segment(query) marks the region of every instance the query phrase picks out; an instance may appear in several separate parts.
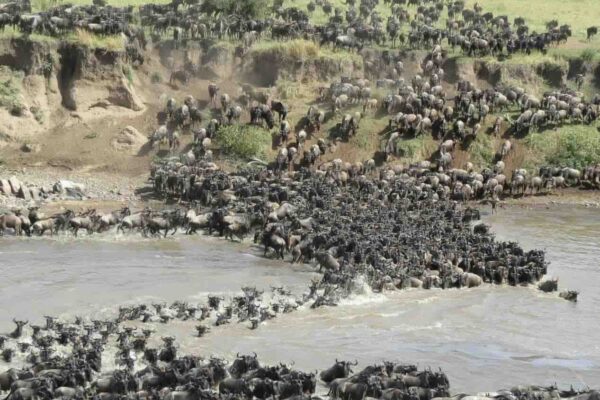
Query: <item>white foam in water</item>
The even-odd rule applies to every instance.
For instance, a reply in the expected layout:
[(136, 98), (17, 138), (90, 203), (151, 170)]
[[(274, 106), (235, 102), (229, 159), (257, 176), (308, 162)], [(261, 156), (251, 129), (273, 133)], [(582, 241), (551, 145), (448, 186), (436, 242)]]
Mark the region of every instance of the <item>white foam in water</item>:
[(416, 303), (419, 304), (428, 304), (433, 302), (439, 299), (441, 297), (437, 296), (433, 296), (422, 299), (420, 299), (416, 300)]
[(441, 329), (444, 325), (440, 322), (436, 322), (436, 323), (428, 325), (421, 326), (409, 325), (402, 325), (401, 330), (401, 331), (406, 332), (412, 332), (424, 330), (430, 330)]
[(364, 276), (360, 275), (354, 280), (354, 284), (356, 288), (355, 292), (348, 297), (340, 301), (338, 305), (353, 306), (358, 306), (368, 304), (377, 303), (381, 303), (385, 302), (390, 299), (383, 294), (379, 293), (374, 293), (371, 288), (366, 281)]
[(394, 318), (406, 313), (407, 312), (394, 312), (392, 313), (378, 313), (377, 315), (384, 318)]

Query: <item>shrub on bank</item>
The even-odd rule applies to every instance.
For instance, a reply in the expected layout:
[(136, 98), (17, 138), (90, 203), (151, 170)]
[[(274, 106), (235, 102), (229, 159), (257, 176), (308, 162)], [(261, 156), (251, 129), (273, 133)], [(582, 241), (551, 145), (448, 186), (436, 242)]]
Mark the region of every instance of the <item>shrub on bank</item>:
[(17, 84), (12, 77), (11, 77), (1, 82), (0, 83), (0, 107), (6, 108), (12, 115), (17, 116), (21, 116), (24, 111), (24, 107), (19, 98), (21, 93)]
[(581, 168), (600, 162), (600, 135), (594, 126), (588, 126), (581, 125), (565, 127), (558, 131), (549, 131), (538, 133), (530, 133), (525, 140), (526, 145), (530, 147), (534, 158), (539, 159), (539, 164), (543, 164)]
[(248, 125), (234, 125), (222, 127), (218, 132), (216, 140), (223, 154), (243, 159), (250, 159), (254, 157), (262, 158), (266, 158), (266, 152), (272, 141), (270, 133), (261, 128)]

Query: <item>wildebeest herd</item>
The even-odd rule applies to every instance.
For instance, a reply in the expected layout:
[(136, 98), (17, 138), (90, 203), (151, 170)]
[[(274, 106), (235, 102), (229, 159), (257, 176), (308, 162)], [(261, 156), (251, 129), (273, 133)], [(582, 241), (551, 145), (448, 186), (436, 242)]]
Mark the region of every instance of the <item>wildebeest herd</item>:
[[(320, 162), (323, 155), (334, 151), (340, 141), (346, 141), (357, 134), (362, 119), (370, 112), (381, 112), (390, 115), (388, 128), (381, 140), (379, 153), (388, 158), (405, 155), (403, 140), (427, 134), (439, 142), (438, 148), (427, 160), (408, 168), (411, 175), (445, 188), (447, 195), (456, 200), (489, 200), (495, 203), (503, 196), (548, 193), (551, 189), (578, 186), (587, 189), (600, 189), (600, 168), (596, 163), (581, 169), (548, 165), (533, 173), (522, 168), (506, 171), (505, 159), (511, 155), (514, 144), (510, 137), (569, 124), (593, 124), (597, 120), (600, 98), (597, 94), (590, 101), (568, 88), (544, 93), (542, 100), (520, 87), (503, 85), (483, 90), (471, 82), (461, 79), (454, 89), (443, 83), (446, 52), (437, 44), (420, 63), (421, 72), (411, 77), (403, 77), (404, 66), (400, 56), (389, 59), (380, 72), (390, 77), (376, 80), (374, 89), (369, 79), (342, 77), (340, 81), (320, 88), (318, 96), (297, 124), (288, 117), (288, 106), (281, 101), (272, 99), (270, 93), (257, 92), (249, 85), (244, 85), (238, 98), (234, 99), (226, 93), (219, 95), (219, 87), (212, 82), (208, 88), (212, 117), (205, 127), (198, 127), (202, 121), (194, 98), (189, 95), (179, 107), (175, 99), (168, 100), (164, 114), (170, 117), (167, 124), (160, 126), (150, 138), (155, 143), (168, 136), (178, 137), (179, 131), (187, 128), (193, 135), (193, 148), (179, 160), (153, 167), (155, 190), (162, 195), (173, 195), (185, 200), (197, 200), (200, 193), (191, 168), (197, 160), (212, 161), (212, 142), (222, 126), (242, 123), (240, 116), (247, 110), (250, 123), (274, 128), (277, 113), (279, 126), (272, 131), (280, 150), (272, 167), (280, 172), (288, 170), (296, 171), (303, 167), (316, 168), (325, 173), (333, 168), (340, 184), (346, 184), (349, 178), (366, 175), (374, 169), (375, 159), (353, 164), (341, 162)], [(467, 150), (478, 136), (485, 134), (502, 135), (506, 138), (497, 150), (492, 163), (480, 171), (475, 171), (472, 163), (455, 165), (453, 153), (457, 146)], [(321, 125), (334, 117), (341, 120), (330, 132), (329, 140), (320, 136)], [(382, 99), (373, 95), (375, 89), (392, 89)], [(498, 115), (511, 110), (521, 110), (517, 118)], [(482, 131), (491, 115), (494, 119), (488, 133)], [(348, 107), (362, 106), (363, 112), (347, 112)], [(205, 164), (203, 168), (216, 168), (214, 164)], [(317, 137), (316, 143), (308, 142)], [(170, 145), (179, 143), (169, 140)]]
[[(467, 8), (462, 0), (447, 2), (439, 0), (385, 0), (384, 5), (390, 9), (386, 19), (376, 10), (380, 0), (361, 0), (358, 5), (355, 0), (346, 3), (346, 7), (334, 6), (327, 0), (310, 1), (304, 10), (293, 5), (285, 7), (282, 0), (276, 0), (263, 19), (241, 14), (226, 14), (216, 2), (189, 0), (173, 0), (168, 4), (146, 4), (138, 8), (107, 6), (105, 0), (95, 0), (93, 5), (58, 5), (43, 11), (32, 11), (30, 1), (12, 2), (0, 6), (0, 29), (11, 26), (26, 34), (36, 33), (53, 36), (61, 36), (79, 29), (99, 35), (125, 34), (130, 40), (128, 51), (135, 61), (144, 62), (139, 50), (146, 47), (146, 30), (158, 39), (169, 33), (176, 42), (200, 40), (207, 38), (236, 39), (241, 43), (242, 53), (260, 39), (284, 40), (296, 38), (305, 38), (319, 43), (349, 50), (358, 50), (373, 44), (394, 46), (398, 43), (412, 49), (431, 48), (445, 41), (451, 48), (459, 47), (468, 56), (509, 55), (519, 52), (529, 54), (533, 51), (546, 52), (549, 46), (565, 42), (571, 35), (571, 27), (555, 20), (547, 22), (545, 32), (531, 31), (524, 18), (518, 17), (511, 22), (507, 15), (496, 15), (486, 11), (477, 3), (474, 8)], [(321, 24), (311, 23), (311, 16), (318, 6), (328, 15), (328, 22)], [(590, 40), (597, 32), (597, 27), (588, 27), (587, 36)], [(440, 23), (445, 13), (445, 24)]]
[[(231, 363), (219, 357), (206, 358), (180, 354), (174, 337), (169, 336), (158, 339), (150, 326), (136, 324), (155, 321), (165, 323), (170, 320), (205, 321), (216, 313), (218, 326), (221, 318), (217, 310), (223, 310), (220, 297), (209, 296), (207, 304), (201, 308), (177, 301), (168, 307), (161, 304), (120, 307), (117, 317), (104, 319), (85, 319), (77, 316), (72, 322), (46, 315), (44, 325), (29, 325), (29, 321), (15, 320), (15, 330), (0, 338), (1, 358), (12, 367), (0, 372), (0, 392), (8, 392), (7, 400), (92, 399), (134, 399), (199, 400), (265, 399), (317, 400), (323, 398), (351, 400), (375, 399), (386, 400), (422, 400), (463, 398), (486, 400), (498, 399), (527, 400), (533, 398), (556, 399), (597, 400), (599, 393), (592, 390), (560, 390), (556, 387), (522, 386), (468, 396), (450, 397), (450, 381), (442, 370), (418, 369), (416, 365), (385, 361), (381, 364), (369, 365), (354, 373), (357, 362), (336, 359), (334, 365), (318, 373), (295, 370), (293, 364), (263, 365), (255, 354), (237, 355)], [(247, 314), (263, 294), (252, 288), (244, 288), (243, 295), (234, 298), (226, 310), (234, 308), (240, 317)], [(271, 302), (267, 313), (280, 313), (279, 302)], [(207, 332), (206, 325), (197, 325), (198, 337)], [(289, 296), (282, 288), (274, 288), (284, 296)], [(112, 354), (114, 362), (107, 360)]]
[[(274, 288), (268, 300), (255, 288), (244, 288), (242, 295), (226, 300), (212, 294), (203, 306), (182, 302), (121, 307), (115, 319), (65, 322), (46, 316), (46, 326), (28, 326), (28, 321), (15, 320), (16, 330), (0, 339), (1, 359), (21, 365), (0, 373), (0, 390), (8, 392), (7, 400), (87, 399), (104, 400), (142, 399), (191, 400), (277, 399), (317, 400), (318, 379), (328, 387), (327, 396), (334, 399), (429, 400), (433, 399), (502, 400), (560, 399), (599, 400), (599, 392), (561, 391), (554, 387), (517, 387), (492, 393), (450, 397), (450, 383), (445, 373), (392, 362), (369, 366), (353, 375), (354, 362), (338, 361), (320, 374), (301, 372), (289, 365), (263, 366), (255, 355), (238, 355), (230, 366), (224, 359), (179, 355), (173, 337), (164, 337), (162, 347), (151, 347), (154, 332), (137, 324), (175, 320), (196, 321), (198, 337), (216, 327), (236, 321), (249, 323), (252, 330), (264, 321), (301, 307), (334, 306), (364, 282), (377, 292), (407, 288), (467, 288), (488, 284), (528, 285), (538, 282), (548, 271), (543, 250), (525, 251), (514, 242), (498, 242), (479, 219), (479, 211), (461, 202), (477, 199), (496, 204), (503, 195), (538, 193), (553, 187), (580, 185), (589, 188), (600, 188), (600, 166), (594, 164), (582, 170), (544, 166), (536, 176), (521, 168), (506, 174), (504, 160), (514, 145), (507, 139), (499, 150), (494, 164), (478, 173), (469, 163), (464, 169), (452, 168), (452, 150), (475, 139), (488, 115), (519, 107), (521, 113), (516, 120), (496, 116), (492, 132), (498, 136), (507, 121), (516, 135), (568, 123), (593, 123), (598, 115), (599, 97), (587, 101), (568, 89), (546, 93), (541, 100), (515, 86), (481, 90), (464, 80), (458, 83), (452, 107), (443, 85), (445, 52), (441, 46), (443, 41), (471, 56), (540, 52), (569, 38), (572, 28), (552, 20), (544, 33), (530, 32), (524, 20), (484, 13), (480, 6), (466, 10), (463, 2), (387, 0), (393, 14), (385, 22), (374, 9), (379, 0), (348, 0), (345, 14), (324, 0), (309, 3), (306, 11), (276, 3), (272, 18), (254, 21), (242, 16), (226, 16), (210, 9), (210, 2), (176, 1), (166, 5), (151, 4), (140, 7), (141, 28), (133, 24), (134, 9), (102, 6), (60, 6), (38, 14), (15, 6), (2, 8), (0, 26), (13, 25), (22, 32), (60, 35), (79, 28), (103, 35), (123, 33), (131, 40), (126, 52), (131, 61), (143, 62), (146, 26), (155, 36), (171, 32), (175, 41), (230, 37), (240, 39), (245, 49), (267, 35), (276, 40), (300, 37), (355, 51), (374, 43), (430, 49), (420, 66), (423, 72), (404, 81), (402, 60), (387, 51), (377, 64), (367, 65), (367, 72), (379, 70), (375, 87), (394, 89), (382, 99), (374, 98), (369, 80), (345, 78), (322, 89), (318, 99), (329, 109), (310, 106), (292, 144), (288, 142), (292, 129), (284, 102), (252, 97), (247, 90), (235, 101), (213, 84), (208, 89), (211, 104), (222, 111), (202, 128), (202, 113), (192, 95), (179, 104), (173, 99), (168, 100), (163, 122), (151, 136), (153, 145), (167, 140), (172, 151), (179, 146), (178, 129), (190, 131), (194, 136), (192, 152), (153, 163), (151, 177), (156, 196), (180, 201), (174, 208), (157, 211), (147, 208), (133, 213), (128, 207), (106, 214), (91, 210), (77, 215), (70, 210), (46, 216), (37, 209), (0, 215), (0, 228), (33, 235), (88, 232), (140, 232), (145, 236), (166, 236), (182, 230), (189, 235), (199, 231), (232, 239), (250, 237), (270, 255), (293, 262), (316, 263), (322, 273), (298, 299), (282, 288)], [(403, 153), (400, 138), (429, 134), (441, 142), (432, 159), (407, 166), (385, 166), (376, 170), (374, 158), (362, 162), (321, 161), (336, 139), (346, 140), (355, 134), (365, 113), (380, 109), (391, 116), (382, 151), (388, 158)], [(236, 173), (224, 173), (212, 160), (211, 142), (222, 125), (238, 123), (246, 110), (252, 124), (274, 127), (278, 116), (279, 154), (269, 168), (257, 159)], [(330, 144), (324, 139), (303, 148), (326, 119), (339, 114), (340, 122)], [(319, 5), (331, 17), (321, 26), (310, 23), (310, 14)], [(102, 368), (107, 349), (114, 349), (116, 370)], [(194, 66), (173, 73), (172, 80), (186, 81)], [(437, 24), (445, 7), (449, 16), (444, 29)], [(362, 105), (363, 112), (345, 113), (350, 105)], [(568, 291), (560, 296), (571, 299), (577, 295)]]

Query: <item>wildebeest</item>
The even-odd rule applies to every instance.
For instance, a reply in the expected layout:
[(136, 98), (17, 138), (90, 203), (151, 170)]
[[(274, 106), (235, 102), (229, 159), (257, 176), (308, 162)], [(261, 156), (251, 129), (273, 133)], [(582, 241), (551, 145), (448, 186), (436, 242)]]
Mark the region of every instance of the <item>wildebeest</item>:
[(336, 358), (335, 364), (328, 369), (323, 371), (319, 375), (321, 380), (326, 383), (330, 383), (334, 380), (340, 378), (347, 378), (352, 372), (351, 366), (359, 364), (358, 362), (338, 361)]

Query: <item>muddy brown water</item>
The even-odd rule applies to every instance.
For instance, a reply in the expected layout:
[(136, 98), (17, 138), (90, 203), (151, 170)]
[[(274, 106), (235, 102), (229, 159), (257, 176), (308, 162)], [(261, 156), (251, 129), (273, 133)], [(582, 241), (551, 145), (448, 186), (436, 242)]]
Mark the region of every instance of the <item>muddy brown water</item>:
[[(194, 338), (193, 323), (177, 322), (154, 326), (158, 333), (175, 335), (182, 351), (233, 357), (238, 352), (256, 351), (264, 362), (293, 361), (301, 369), (321, 369), (330, 365), (336, 357), (359, 360), (362, 365), (387, 360), (416, 362), (422, 367), (441, 367), (449, 374), (453, 392), (491, 390), (524, 383), (600, 386), (600, 248), (600, 221), (598, 210), (565, 208), (550, 210), (500, 210), (497, 215), (484, 217), (500, 239), (518, 240), (525, 248), (547, 249), (551, 276), (559, 277), (560, 287), (580, 290), (580, 302), (574, 304), (531, 288), (487, 287), (465, 290), (415, 290), (375, 295), (367, 290), (345, 301), (338, 307), (315, 310), (303, 309), (268, 322), (253, 332), (241, 324), (214, 329), (205, 339)], [(75, 315), (110, 315), (117, 304), (182, 299), (202, 302), (208, 292), (234, 293), (246, 283), (267, 289), (271, 285), (286, 285), (299, 294), (314, 275), (310, 266), (294, 266), (260, 258), (259, 252), (244, 245), (226, 243), (216, 239), (182, 238), (157, 241), (107, 235), (90, 239), (40, 239), (26, 240), (7, 238), (0, 240), (0, 333), (12, 329), (11, 318), (17, 316), (41, 323), (44, 314)]]

